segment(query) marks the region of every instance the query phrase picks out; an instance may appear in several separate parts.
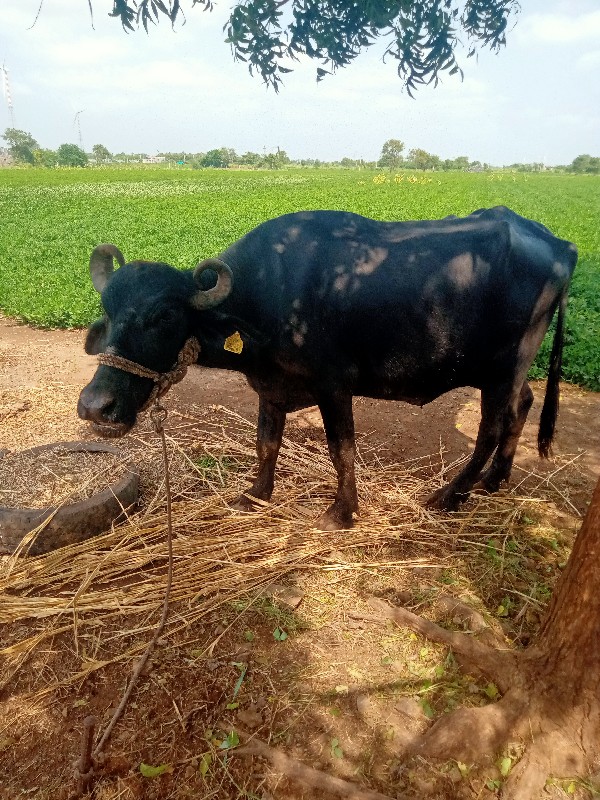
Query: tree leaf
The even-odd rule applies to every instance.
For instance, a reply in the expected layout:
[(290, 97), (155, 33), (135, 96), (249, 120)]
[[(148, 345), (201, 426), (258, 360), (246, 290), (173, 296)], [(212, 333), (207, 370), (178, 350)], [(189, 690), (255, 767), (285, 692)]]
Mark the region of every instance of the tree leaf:
[(234, 687), (233, 696), (234, 701), (240, 689), (245, 676), (247, 671), (247, 665), (245, 664), (242, 665), (236, 664), (234, 665), (241, 669), (241, 673)]
[(139, 767), (141, 773), (144, 777), (149, 778), (154, 778), (166, 773), (172, 773), (173, 769), (172, 765), (168, 764), (164, 764), (157, 766), (153, 766), (146, 764), (142, 762)]
[(506, 778), (510, 772), (512, 767), (512, 759), (509, 757), (503, 757), (498, 763), (498, 767), (502, 776), (502, 777)]
[(430, 719), (431, 719), (436, 715), (434, 710), (426, 698), (423, 698), (419, 701), (425, 715)]
[(339, 740), (335, 737), (331, 742), (331, 752), (334, 757), (339, 758), (343, 758), (344, 755), (343, 750), (339, 744)]
[(235, 747), (239, 745), (239, 736), (235, 731), (231, 731), (226, 738), (220, 745), (219, 748), (223, 750), (227, 750)]
[(199, 767), (200, 774), (204, 777), (206, 776), (210, 768), (212, 761), (212, 754), (209, 752), (203, 754)]

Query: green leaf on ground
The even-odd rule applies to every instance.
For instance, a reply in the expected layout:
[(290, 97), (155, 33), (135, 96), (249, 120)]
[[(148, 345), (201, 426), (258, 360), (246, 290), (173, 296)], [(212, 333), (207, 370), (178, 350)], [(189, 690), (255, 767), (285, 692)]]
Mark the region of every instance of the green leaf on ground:
[(210, 768), (212, 761), (212, 754), (208, 752), (203, 754), (199, 766), (199, 770), (202, 777), (206, 776)]
[(331, 739), (331, 752), (334, 757), (339, 758), (343, 758), (344, 753), (341, 747), (337, 738)]
[(231, 731), (227, 736), (225, 740), (220, 744), (220, 749), (227, 750), (235, 747), (239, 745), (239, 736), (235, 731)]
[(153, 766), (146, 764), (142, 762), (139, 768), (142, 775), (147, 778), (154, 778), (166, 773), (172, 773), (173, 769), (172, 765), (168, 764), (164, 764), (157, 766)]
[(498, 767), (502, 776), (502, 777), (506, 778), (510, 772), (512, 767), (513, 762), (510, 757), (505, 757), (500, 759), (498, 763)]

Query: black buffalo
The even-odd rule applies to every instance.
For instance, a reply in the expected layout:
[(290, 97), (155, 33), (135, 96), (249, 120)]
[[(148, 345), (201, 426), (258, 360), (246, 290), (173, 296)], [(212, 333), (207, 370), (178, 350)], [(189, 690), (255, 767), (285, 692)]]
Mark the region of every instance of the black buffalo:
[[(478, 481), (493, 492), (509, 477), (516, 448), (533, 396), (525, 377), (557, 308), (558, 314), (538, 441), (541, 456), (548, 454), (557, 415), (564, 318), (568, 288), (577, 258), (576, 246), (555, 236), (545, 227), (502, 207), (476, 211), (465, 218), (449, 217), (438, 221), (378, 222), (352, 213), (325, 211), (291, 213), (263, 223), (230, 246), (218, 258), (200, 263), (195, 270), (179, 271), (166, 264), (136, 261), (127, 263), (114, 245), (100, 245), (90, 257), (92, 283), (101, 294), (106, 316), (89, 327), (85, 347), (88, 353), (112, 352), (159, 372), (168, 371), (188, 336), (196, 336), (202, 346), (197, 364), (242, 372), (259, 397), (257, 446), (259, 474), (237, 505), (250, 511), (253, 497), (268, 501), (273, 491), (275, 466), (287, 412), (318, 404), (339, 483), (334, 502), (317, 523), (323, 529), (348, 528), (358, 507), (354, 470), (355, 447), (352, 396), (401, 400), (422, 406), (455, 387), (472, 386), (481, 390), (481, 421), (473, 456), (456, 477), (428, 500), (433, 507), (455, 510)], [(153, 381), (102, 364), (81, 394), (77, 412), (105, 435), (121, 435), (132, 427), (151, 390)], [(122, 266), (113, 274), (113, 255)]]

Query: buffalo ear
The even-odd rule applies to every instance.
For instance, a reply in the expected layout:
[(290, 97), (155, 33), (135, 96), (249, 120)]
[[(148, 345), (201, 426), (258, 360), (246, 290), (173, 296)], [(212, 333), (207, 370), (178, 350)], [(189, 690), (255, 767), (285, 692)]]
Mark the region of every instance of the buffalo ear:
[(84, 346), (85, 352), (89, 355), (96, 355), (104, 351), (106, 343), (108, 328), (108, 319), (104, 317), (91, 324), (87, 332)]

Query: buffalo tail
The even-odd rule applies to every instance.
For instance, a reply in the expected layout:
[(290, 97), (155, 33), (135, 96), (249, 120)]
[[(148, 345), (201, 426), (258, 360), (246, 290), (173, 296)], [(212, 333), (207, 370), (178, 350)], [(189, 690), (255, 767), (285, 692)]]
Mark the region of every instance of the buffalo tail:
[(538, 434), (538, 452), (541, 457), (548, 458), (551, 451), (551, 444), (554, 438), (555, 426), (559, 408), (559, 394), (560, 390), (559, 383), (561, 375), (563, 345), (564, 341), (564, 324), (568, 293), (568, 286), (562, 293), (559, 303), (556, 327), (550, 359), (546, 391), (540, 419)]

